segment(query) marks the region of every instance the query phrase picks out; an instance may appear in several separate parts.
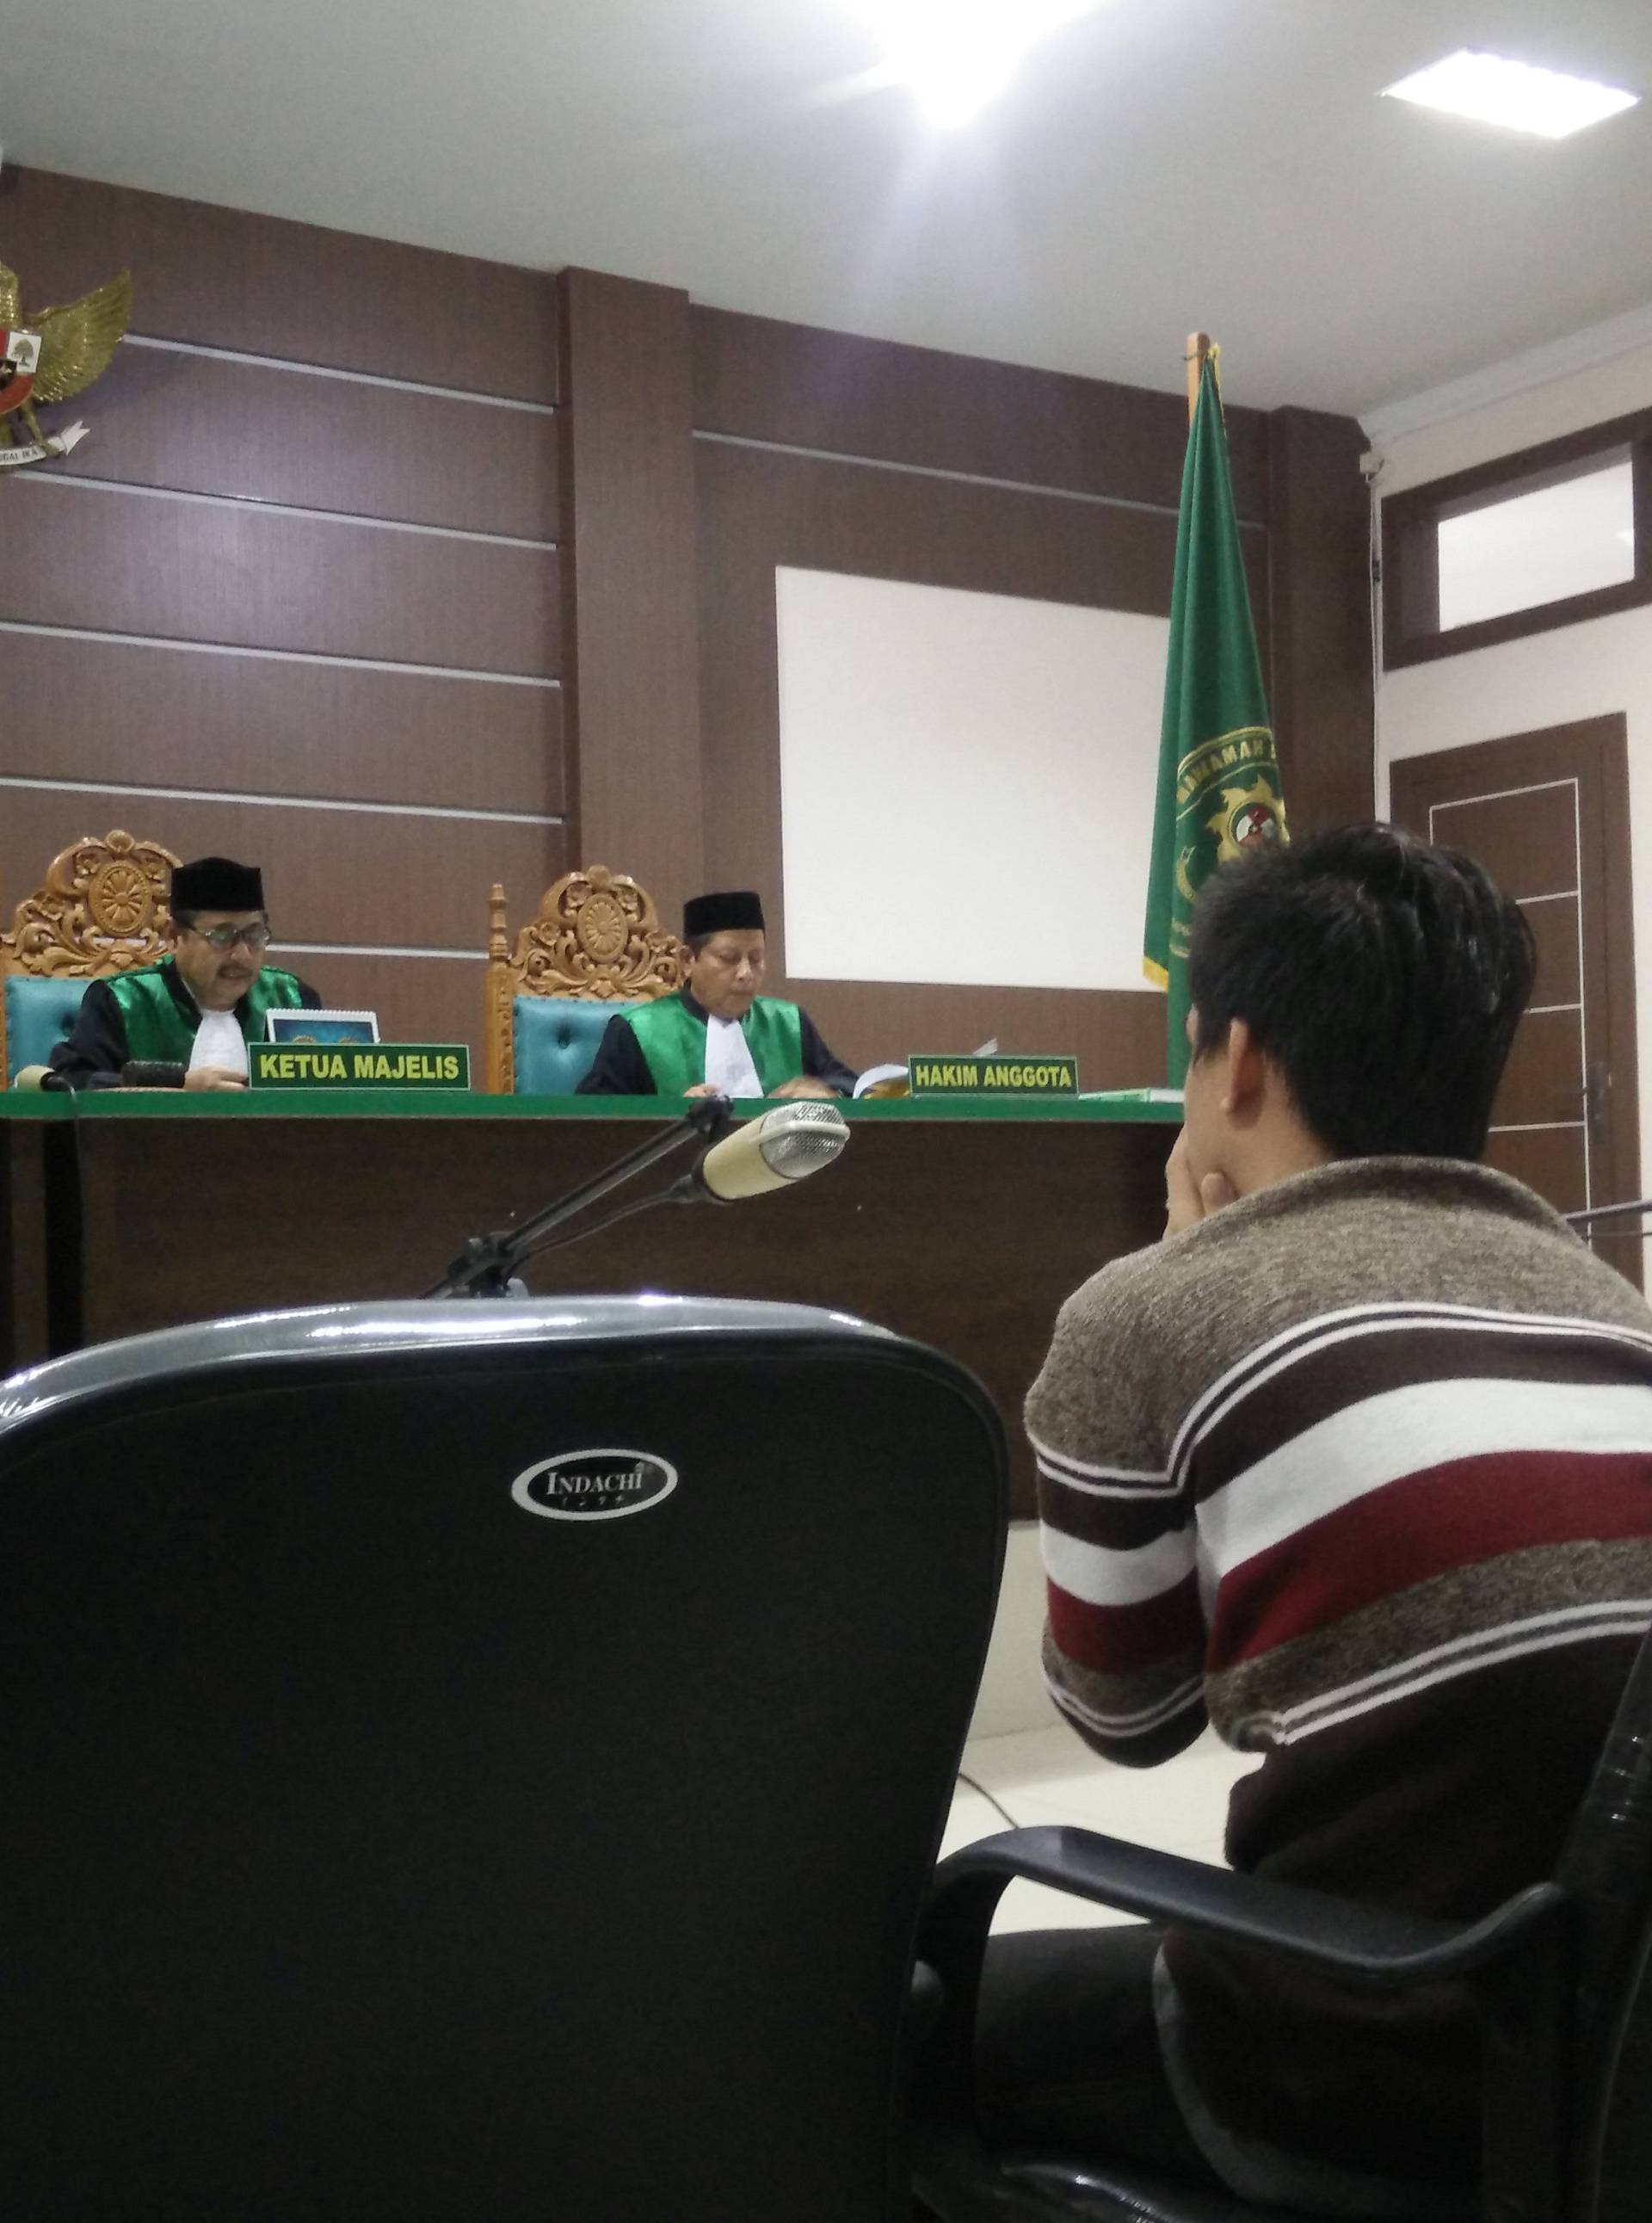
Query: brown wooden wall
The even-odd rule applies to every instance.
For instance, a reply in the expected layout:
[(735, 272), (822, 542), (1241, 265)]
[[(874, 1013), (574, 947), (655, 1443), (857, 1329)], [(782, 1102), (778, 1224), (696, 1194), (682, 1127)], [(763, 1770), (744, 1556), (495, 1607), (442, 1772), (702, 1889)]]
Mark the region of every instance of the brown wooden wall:
[[(834, 570), (1163, 616), (1168, 614), (1187, 418), (1182, 398), (696, 308), (691, 315), (700, 586), (700, 653), (706, 876), (713, 885), (757, 883), (782, 908), (775, 567)], [(1373, 804), (1371, 680), (1365, 612), (1366, 514), (1357, 424), (1294, 409), (1267, 414), (1230, 406), (1228, 424), (1236, 505), (1293, 824), (1302, 828), (1369, 816)], [(796, 988), (833, 1047), (852, 1064), (900, 1056), (921, 1042), (968, 1048), (991, 1034), (1008, 1050), (1077, 1052), (1084, 1087), (1149, 1085), (1164, 1078), (1164, 1002), (1152, 993), (807, 981)], [(958, 921), (959, 934), (1002, 942), (1027, 929), (1019, 890), (1008, 900), (983, 888), (980, 916)], [(1002, 777), (1016, 778), (1014, 736), (1005, 734)], [(890, 933), (899, 934), (899, 891), (890, 891)], [(784, 935), (769, 935), (784, 978)]]
[(122, 825), (185, 856), (217, 850), (262, 863), (279, 949), (333, 1002), (378, 1007), (387, 1035), (480, 1042), (487, 892), (497, 878), (528, 907), (568, 857), (562, 702), (557, 305), (550, 277), (41, 173), (8, 171), (0, 180), (0, 256), (21, 273), (26, 306), (72, 298), (126, 266), (134, 280), (133, 332), (106, 375), (73, 406), (91, 433), (65, 462), (15, 474), (0, 488), (9, 556), (0, 576), (0, 907), (6, 915), (68, 841)]
[[(785, 993), (774, 569), (782, 564), (1154, 614), (1167, 610), (1186, 412), (1178, 396), (834, 334), (692, 305), (683, 291), (574, 269), (552, 277), (38, 173), (0, 176), (0, 257), (22, 272), (27, 300), (67, 298), (130, 266), (135, 335), (78, 409), (92, 434), (71, 458), (0, 485), (9, 557), (0, 577), (0, 914), (35, 885), (56, 847), (120, 824), (186, 854), (217, 848), (264, 863), (279, 941), (331, 1000), (375, 1004), (388, 1034), (480, 1041), (486, 891), (504, 880), (516, 917), (573, 861), (635, 872), (673, 923), (683, 897), (707, 885), (758, 885), (776, 928), (771, 985)], [(1298, 828), (1368, 814), (1373, 792), (1360, 431), (1351, 419), (1229, 408), (1234, 482), (1293, 822)], [(809, 983), (802, 992), (834, 1046), (852, 1062), (997, 1033), (1007, 1049), (1077, 1049), (1084, 1086), (1150, 1082), (1162, 1069), (1162, 1004), (1149, 994)], [(1013, 935), (1013, 918), (959, 923)]]

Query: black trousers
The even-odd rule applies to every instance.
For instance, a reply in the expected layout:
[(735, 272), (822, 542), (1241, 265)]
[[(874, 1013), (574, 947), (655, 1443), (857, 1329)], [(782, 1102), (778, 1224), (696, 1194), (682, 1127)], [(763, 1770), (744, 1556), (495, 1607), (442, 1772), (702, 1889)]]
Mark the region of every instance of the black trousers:
[(1162, 2064), (1153, 2012), (1153, 1970), (1162, 1933), (1151, 1924), (1131, 1924), (996, 1936), (989, 1943), (977, 2025), (977, 2069), (983, 2127), (995, 2144), (1052, 2143), (1076, 2155), (1134, 2161), (1197, 2188), (1228, 2191), (1191, 2138)]

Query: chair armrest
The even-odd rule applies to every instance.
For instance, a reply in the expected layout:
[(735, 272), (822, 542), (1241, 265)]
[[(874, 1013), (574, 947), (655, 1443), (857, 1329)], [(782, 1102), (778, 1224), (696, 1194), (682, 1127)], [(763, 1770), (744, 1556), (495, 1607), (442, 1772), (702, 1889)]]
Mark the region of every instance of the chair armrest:
[(1318, 1891), (1247, 1875), (1116, 1839), (1065, 1826), (1006, 1831), (965, 1848), (942, 1863), (936, 1874), (925, 1932), (951, 1928), (950, 1907), (984, 1909), (988, 1926), (997, 1896), (1017, 1877), (1138, 1915), (1290, 1954), (1330, 1972), (1385, 1988), (1462, 1976), (1498, 1958), (1557, 1917), (1567, 1899), (1553, 1882), (1530, 1886), (1475, 1922), (1461, 1924), (1367, 1906)]

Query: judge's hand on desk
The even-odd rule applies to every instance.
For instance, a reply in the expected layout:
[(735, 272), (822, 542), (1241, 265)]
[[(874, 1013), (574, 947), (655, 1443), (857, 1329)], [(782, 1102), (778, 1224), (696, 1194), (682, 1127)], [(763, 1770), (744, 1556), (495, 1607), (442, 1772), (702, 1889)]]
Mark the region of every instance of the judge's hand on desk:
[(1179, 1133), (1165, 1165), (1167, 1212), (1165, 1233), (1166, 1237), (1178, 1233), (1238, 1200), (1237, 1193), (1224, 1174), (1211, 1171), (1197, 1179), (1188, 1159), (1186, 1130)]
[(183, 1086), (189, 1091), (226, 1090), (244, 1090), (248, 1085), (248, 1075), (235, 1069), (211, 1066), (204, 1066), (190, 1069), (185, 1075)]

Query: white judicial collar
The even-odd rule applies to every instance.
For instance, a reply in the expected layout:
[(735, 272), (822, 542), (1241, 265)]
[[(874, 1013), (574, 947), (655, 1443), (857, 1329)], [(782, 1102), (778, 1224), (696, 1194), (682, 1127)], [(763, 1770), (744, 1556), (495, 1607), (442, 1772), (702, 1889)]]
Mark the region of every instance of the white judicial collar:
[(246, 1074), (249, 1071), (246, 1042), (234, 1012), (204, 1012), (195, 1036), (189, 1062), (189, 1070), (211, 1066)]
[(757, 1098), (764, 1093), (740, 1023), (708, 1014), (707, 1049), (704, 1079), (720, 1093), (732, 1098)]

